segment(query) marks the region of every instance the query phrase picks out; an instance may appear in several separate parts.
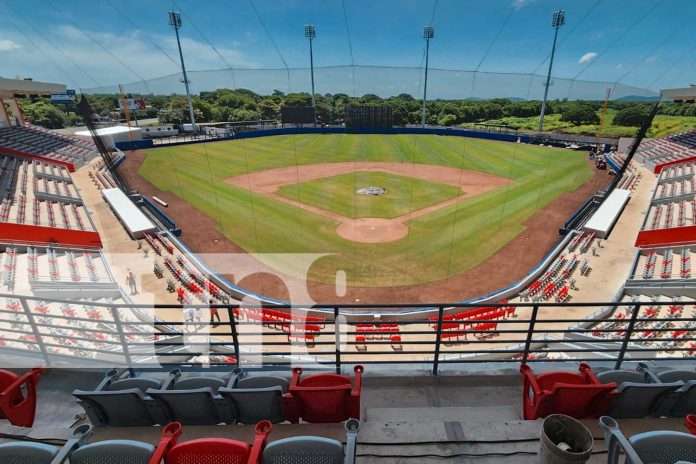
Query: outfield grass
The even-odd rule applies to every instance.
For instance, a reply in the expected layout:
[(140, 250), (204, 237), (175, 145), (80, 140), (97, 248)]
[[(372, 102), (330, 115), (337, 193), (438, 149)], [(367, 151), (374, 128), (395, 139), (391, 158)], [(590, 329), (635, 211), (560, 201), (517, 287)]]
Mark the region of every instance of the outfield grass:
[[(139, 173), (159, 188), (177, 195), (219, 223), (221, 232), (245, 250), (258, 253), (331, 253), (313, 266), (309, 278), (317, 281), (333, 283), (337, 270), (346, 271), (350, 285), (374, 287), (414, 284), (445, 279), (450, 275), (471, 269), (493, 254), (525, 229), (524, 221), (562, 194), (576, 189), (592, 177), (593, 172), (581, 153), (560, 149), (468, 138), (421, 135), (291, 135), (150, 149)], [(336, 234), (336, 223), (327, 218), (224, 182), (227, 178), (260, 170), (330, 161), (377, 161), (434, 164), (489, 173), (510, 179), (509, 185), (409, 221), (410, 233), (405, 239), (383, 244), (358, 244), (344, 240)], [(181, 224), (185, 234), (188, 224)], [(555, 229), (560, 224), (548, 224)]]
[[(460, 193), (460, 189), (454, 186), (377, 171), (358, 171), (353, 173), (313, 180), (281, 187), (277, 193), (283, 196), (350, 218), (394, 218), (455, 197)], [(356, 194), (356, 190), (368, 186), (382, 187), (387, 189), (387, 193), (377, 196)]]

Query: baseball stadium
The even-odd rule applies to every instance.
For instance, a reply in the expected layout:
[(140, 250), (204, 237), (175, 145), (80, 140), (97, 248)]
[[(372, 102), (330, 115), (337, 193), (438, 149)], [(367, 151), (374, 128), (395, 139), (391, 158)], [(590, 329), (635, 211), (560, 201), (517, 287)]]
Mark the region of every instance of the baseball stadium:
[[(235, 2), (233, 20), (226, 5), (177, 1), (40, 4), (0, 0), (8, 33), (0, 32), (0, 52), (14, 78), (0, 77), (0, 258), (3, 267), (0, 303), (0, 462), (109, 464), (501, 462), (696, 462), (696, 278), (690, 263), (696, 256), (696, 102), (688, 26), (696, 12), (691, 2), (639, 0), (640, 9), (625, 1), (493, 0), (490, 5), (464, 5), (453, 1), (335, 0), (270, 5), (254, 0)], [(456, 19), (477, 18), (466, 31)]]

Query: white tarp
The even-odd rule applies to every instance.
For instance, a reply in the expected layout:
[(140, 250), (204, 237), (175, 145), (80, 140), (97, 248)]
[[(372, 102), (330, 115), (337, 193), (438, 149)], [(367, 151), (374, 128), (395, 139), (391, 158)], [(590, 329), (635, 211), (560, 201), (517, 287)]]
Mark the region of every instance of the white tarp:
[(153, 231), (157, 228), (129, 198), (118, 188), (102, 189), (103, 196), (114, 212), (121, 221), (126, 229), (133, 238), (142, 238), (145, 233)]
[(615, 189), (605, 200), (600, 207), (583, 227), (586, 232), (595, 232), (596, 236), (600, 238), (606, 237), (618, 219), (625, 205), (628, 201), (630, 196), (630, 191), (622, 189)]

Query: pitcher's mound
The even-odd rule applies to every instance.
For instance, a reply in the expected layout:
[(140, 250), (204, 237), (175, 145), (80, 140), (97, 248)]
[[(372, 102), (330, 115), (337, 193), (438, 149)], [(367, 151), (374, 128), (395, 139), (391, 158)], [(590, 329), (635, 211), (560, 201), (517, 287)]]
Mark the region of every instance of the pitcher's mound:
[(360, 218), (360, 219), (343, 222), (336, 229), (339, 236), (347, 240), (364, 243), (384, 243), (398, 240), (404, 237), (408, 234), (409, 230), (407, 226), (399, 221), (379, 218)]

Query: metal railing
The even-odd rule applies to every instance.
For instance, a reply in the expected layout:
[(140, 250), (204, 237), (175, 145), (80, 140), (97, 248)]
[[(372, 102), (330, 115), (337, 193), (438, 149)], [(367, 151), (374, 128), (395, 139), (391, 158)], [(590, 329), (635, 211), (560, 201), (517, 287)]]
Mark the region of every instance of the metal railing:
[[(213, 305), (221, 319), (211, 323), (208, 305), (149, 305), (120, 304), (75, 300), (43, 300), (39, 298), (1, 294), (7, 305), (0, 305), (0, 351), (5, 359), (26, 359), (28, 364), (41, 363), (51, 367), (118, 366), (147, 369), (186, 365), (230, 366), (254, 369), (297, 364), (331, 366), (338, 372), (344, 367), (355, 364), (428, 365), (435, 376), (446, 365), (493, 362), (516, 363), (557, 361), (563, 359), (610, 362), (618, 369), (624, 361), (696, 359), (696, 310), (694, 305), (675, 301), (655, 302), (493, 304), (381, 305), (333, 305), (313, 307)], [(390, 314), (389, 310), (412, 308), (409, 319)]]

